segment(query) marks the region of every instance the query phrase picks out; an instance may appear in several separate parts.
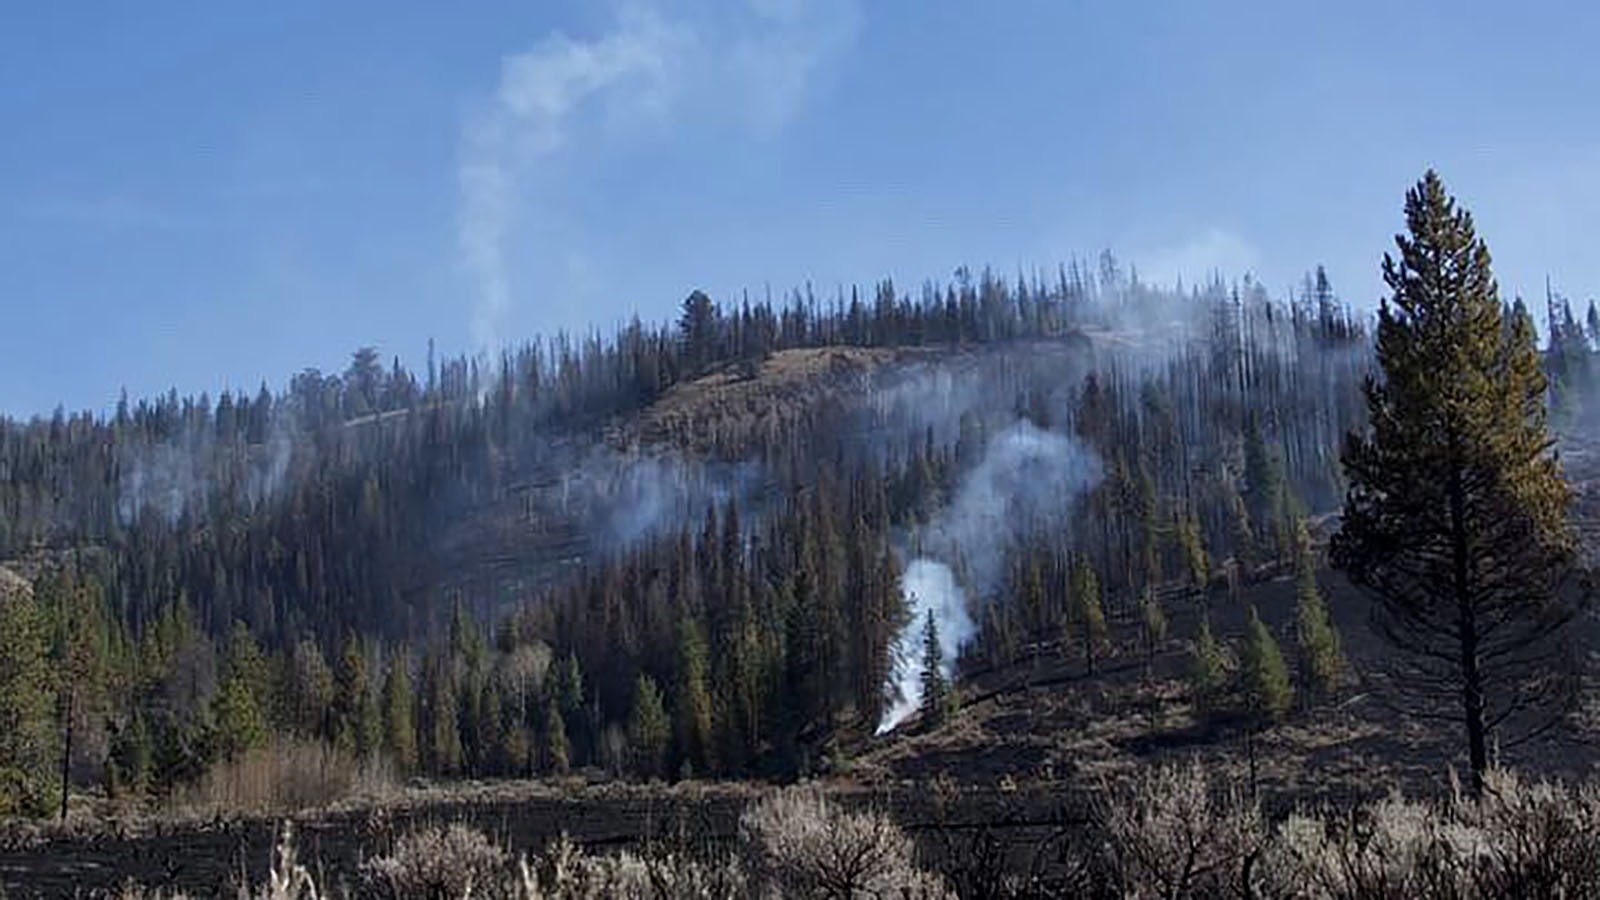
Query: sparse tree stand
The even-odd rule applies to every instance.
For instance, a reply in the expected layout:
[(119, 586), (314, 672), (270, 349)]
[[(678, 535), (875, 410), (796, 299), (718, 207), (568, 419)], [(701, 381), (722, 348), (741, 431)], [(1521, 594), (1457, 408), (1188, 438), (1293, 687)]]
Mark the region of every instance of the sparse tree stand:
[(1373, 596), (1375, 626), (1403, 655), (1389, 673), (1394, 691), (1412, 701), (1416, 714), (1463, 723), (1475, 789), (1482, 789), (1489, 737), (1503, 726), (1518, 741), (1556, 722), (1573, 697), (1576, 681), (1559, 637), (1582, 601), (1563, 590), (1573, 565), (1574, 543), (1568, 522), (1569, 492), (1552, 453), (1544, 400), (1546, 384), (1530, 321), (1522, 314), (1505, 319), (1487, 248), (1432, 170), (1406, 195), (1407, 234), (1396, 237), (1399, 259), (1385, 255), (1383, 274), (1391, 293), (1380, 309), (1376, 353), (1383, 377), (1367, 379), (1368, 432), (1348, 439), (1342, 460), (1350, 483), (1341, 530), (1332, 543), (1333, 561)]

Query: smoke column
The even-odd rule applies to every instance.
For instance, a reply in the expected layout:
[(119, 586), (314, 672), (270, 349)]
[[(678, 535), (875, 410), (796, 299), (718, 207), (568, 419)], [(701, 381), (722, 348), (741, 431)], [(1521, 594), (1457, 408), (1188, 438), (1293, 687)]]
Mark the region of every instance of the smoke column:
[(918, 708), (921, 698), (921, 639), (928, 612), (933, 610), (948, 675), (959, 651), (975, 632), (966, 595), (949, 565), (960, 559), (972, 590), (986, 598), (1000, 591), (1006, 551), (1017, 538), (1041, 531), (1054, 532), (1068, 529), (1079, 499), (1100, 481), (1103, 469), (1096, 454), (1068, 435), (1041, 429), (1023, 419), (997, 434), (989, 443), (979, 464), (964, 478), (952, 502), (916, 538), (915, 545), (923, 555), (908, 563), (900, 585), (913, 614), (895, 641), (893, 691), (895, 699), (878, 727), (879, 735), (893, 729)]
[(893, 650), (898, 687), (895, 700), (886, 712), (877, 730), (878, 735), (892, 730), (919, 708), (922, 698), (922, 677), (924, 669), (922, 654), (922, 633), (930, 610), (938, 626), (944, 673), (948, 679), (952, 674), (956, 657), (962, 645), (971, 639), (975, 628), (968, 611), (966, 598), (948, 565), (931, 559), (919, 558), (908, 565), (901, 579), (901, 586), (911, 611), (910, 623), (897, 637)]

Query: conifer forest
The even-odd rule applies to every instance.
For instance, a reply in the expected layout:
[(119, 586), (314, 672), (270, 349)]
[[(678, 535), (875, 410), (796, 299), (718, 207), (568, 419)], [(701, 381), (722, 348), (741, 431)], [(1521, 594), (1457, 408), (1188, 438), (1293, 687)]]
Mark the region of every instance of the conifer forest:
[(1600, 129), (1573, 111), (1597, 91), (1589, 10), (1237, 9), (1182, 4), (957, 6), (845, 0), (678, 0), (372, 9), (358, 2), (239, 9), (19, 10), (0, 43), (0, 621), (0, 897), (390, 898), (1372, 900), (1600, 897), (1600, 274), (1593, 252)]

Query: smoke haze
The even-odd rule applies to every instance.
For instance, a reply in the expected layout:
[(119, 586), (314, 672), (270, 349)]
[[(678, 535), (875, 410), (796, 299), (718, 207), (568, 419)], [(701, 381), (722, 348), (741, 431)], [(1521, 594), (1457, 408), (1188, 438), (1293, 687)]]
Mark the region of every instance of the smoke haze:
[[(992, 438), (979, 464), (964, 477), (952, 502), (911, 540), (917, 556), (907, 565), (900, 584), (912, 615), (896, 639), (893, 701), (877, 729), (880, 734), (893, 729), (920, 706), (922, 673), (921, 640), (928, 613), (932, 611), (939, 633), (947, 675), (952, 671), (957, 654), (974, 633), (971, 599), (985, 602), (1000, 590), (1007, 549), (1018, 540), (1040, 530), (1072, 531), (1070, 520), (1080, 498), (1100, 482), (1103, 466), (1095, 453), (1068, 435), (1042, 429), (1021, 419)], [(976, 597), (970, 598), (955, 573), (958, 568)]]

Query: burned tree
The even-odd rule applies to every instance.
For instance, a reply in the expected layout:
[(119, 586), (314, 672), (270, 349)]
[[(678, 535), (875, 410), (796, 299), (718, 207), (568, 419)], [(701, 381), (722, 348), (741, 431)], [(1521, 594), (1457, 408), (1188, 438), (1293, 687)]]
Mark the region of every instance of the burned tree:
[(1383, 275), (1391, 293), (1380, 310), (1376, 353), (1383, 377), (1368, 379), (1365, 389), (1370, 419), (1367, 435), (1350, 435), (1342, 458), (1350, 481), (1342, 528), (1333, 543), (1334, 562), (1372, 595), (1374, 628), (1403, 653), (1388, 673), (1413, 714), (1464, 724), (1475, 787), (1481, 787), (1490, 735), (1502, 728), (1514, 742), (1556, 721), (1574, 686), (1559, 635), (1578, 609), (1566, 584), (1575, 552), (1567, 518), (1569, 492), (1551, 450), (1544, 399), (1546, 385), (1530, 322), (1520, 315), (1505, 321), (1486, 245), (1476, 236), (1471, 215), (1458, 207), (1432, 171), (1406, 196), (1407, 235), (1396, 236), (1399, 258), (1385, 257)]

